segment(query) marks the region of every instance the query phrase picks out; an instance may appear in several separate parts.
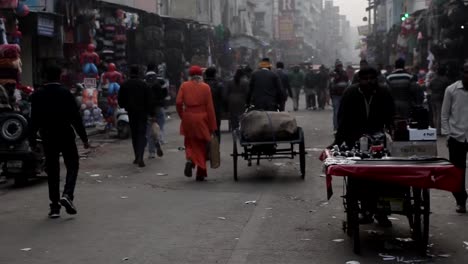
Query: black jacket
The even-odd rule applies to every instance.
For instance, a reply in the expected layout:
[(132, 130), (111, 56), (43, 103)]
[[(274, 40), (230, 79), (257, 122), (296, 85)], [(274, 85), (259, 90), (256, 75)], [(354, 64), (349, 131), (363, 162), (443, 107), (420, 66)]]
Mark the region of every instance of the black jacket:
[(285, 96), (281, 81), (278, 75), (271, 71), (267, 69), (261, 69), (254, 72), (251, 78), (249, 86), (249, 91), (246, 104), (250, 105), (250, 104), (254, 105), (256, 109), (261, 109), (267, 111), (276, 111), (283, 103)]
[(212, 98), (215, 110), (215, 112), (217, 120), (221, 119), (221, 116), (224, 110), (225, 101), (226, 93), (225, 88), (222, 82), (219, 80), (215, 78), (206, 78), (204, 81), (210, 86), (211, 90)]
[(46, 141), (53, 141), (59, 139), (70, 139), (75, 140), (75, 130), (83, 142), (88, 142), (88, 138), (83, 123), (79, 108), (73, 95), (59, 83), (54, 83), (52, 84), (48, 84), (33, 94), (31, 98), (31, 123), (30, 138), (32, 143), (34, 144), (37, 132), (40, 131), (41, 137)]
[(156, 115), (158, 110), (163, 107), (165, 106), (165, 98), (166, 98), (168, 94), (167, 89), (163, 89), (161, 83), (165, 81), (161, 79), (153, 72), (148, 72), (145, 77), (145, 81), (150, 89), (151, 91), (151, 115), (154, 116)]
[(282, 84), (284, 96), (286, 98), (283, 100), (287, 100), (287, 97), (292, 95), (293, 94), (291, 88), (289, 77), (282, 69), (280, 69), (276, 71), (276, 72), (280, 79)]
[(123, 83), (119, 91), (118, 97), (119, 105), (131, 114), (151, 115), (152, 111), (151, 103), (152, 99), (152, 94), (150, 89), (146, 83), (142, 80), (138, 79), (130, 79)]
[[(361, 91), (358, 85), (354, 85), (345, 90), (338, 113), (338, 128), (334, 144), (340, 145), (346, 142), (349, 146), (353, 146), (363, 134), (373, 134), (377, 132), (383, 132), (384, 128), (391, 129), (393, 123), (394, 109), (394, 102), (392, 96), (386, 87), (377, 87), (374, 93), (370, 96), (366, 97)], [(367, 107), (367, 102), (369, 103), (368, 108)]]

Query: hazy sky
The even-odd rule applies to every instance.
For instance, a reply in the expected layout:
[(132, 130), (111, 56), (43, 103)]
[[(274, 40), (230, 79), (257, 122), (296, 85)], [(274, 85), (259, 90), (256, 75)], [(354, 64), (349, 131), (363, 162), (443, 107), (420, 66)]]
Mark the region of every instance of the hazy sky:
[(366, 23), (362, 21), (362, 19), (366, 14), (365, 8), (369, 5), (367, 0), (334, 0), (335, 5), (340, 7), (340, 14), (346, 15), (351, 22), (352, 26), (364, 25)]

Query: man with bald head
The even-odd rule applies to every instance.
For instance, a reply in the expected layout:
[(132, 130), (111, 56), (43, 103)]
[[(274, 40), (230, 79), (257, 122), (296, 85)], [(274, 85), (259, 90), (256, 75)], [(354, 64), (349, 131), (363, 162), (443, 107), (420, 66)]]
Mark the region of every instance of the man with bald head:
[(443, 103), (441, 116), (442, 122), (442, 133), (448, 136), (449, 159), (456, 166), (464, 170), (463, 179), (460, 185), (460, 192), (454, 193), (457, 204), (456, 213), (466, 213), (466, 203), (468, 196), (465, 188), (465, 183), (466, 161), (468, 149), (468, 62), (463, 65), (463, 71), (462, 80), (458, 81), (447, 88), (445, 92)]

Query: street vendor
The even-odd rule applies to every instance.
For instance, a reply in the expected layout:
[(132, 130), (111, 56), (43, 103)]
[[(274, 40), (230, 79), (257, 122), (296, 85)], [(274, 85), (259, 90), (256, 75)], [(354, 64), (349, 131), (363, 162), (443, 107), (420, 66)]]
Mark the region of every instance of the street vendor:
[[(335, 139), (334, 145), (340, 146), (344, 143), (350, 147), (354, 146), (357, 141), (364, 135), (370, 135), (390, 129), (393, 121), (394, 111), (394, 101), (389, 91), (385, 88), (378, 85), (378, 72), (372, 68), (367, 68), (359, 71), (359, 83), (351, 86), (344, 93), (338, 115), (338, 128)], [(360, 181), (361, 197), (362, 213), (360, 221), (363, 224), (374, 222), (374, 215), (376, 211), (378, 193), (375, 192), (378, 188), (375, 183), (366, 181)], [(375, 217), (379, 224), (387, 227), (392, 225), (386, 215), (376, 215)]]

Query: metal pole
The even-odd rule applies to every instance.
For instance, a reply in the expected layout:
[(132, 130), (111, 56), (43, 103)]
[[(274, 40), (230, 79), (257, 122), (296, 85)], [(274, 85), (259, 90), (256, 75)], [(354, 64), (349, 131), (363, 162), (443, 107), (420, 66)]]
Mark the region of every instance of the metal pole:
[(371, 32), (371, 0), (368, 0), (368, 23), (369, 35)]

